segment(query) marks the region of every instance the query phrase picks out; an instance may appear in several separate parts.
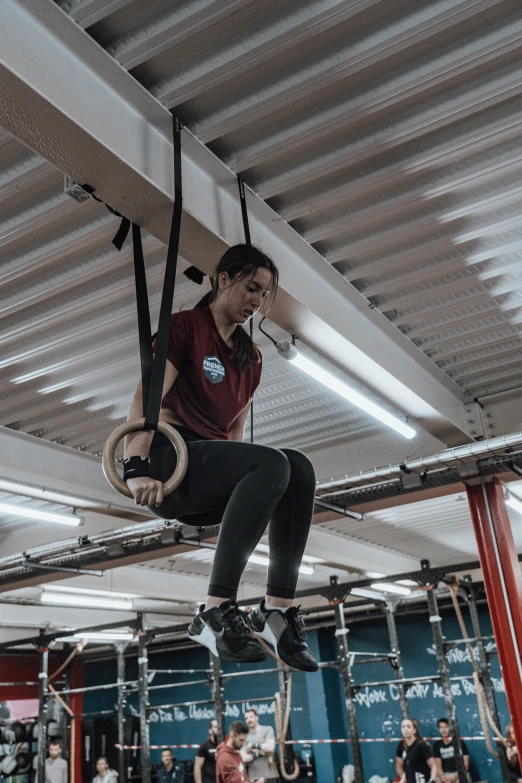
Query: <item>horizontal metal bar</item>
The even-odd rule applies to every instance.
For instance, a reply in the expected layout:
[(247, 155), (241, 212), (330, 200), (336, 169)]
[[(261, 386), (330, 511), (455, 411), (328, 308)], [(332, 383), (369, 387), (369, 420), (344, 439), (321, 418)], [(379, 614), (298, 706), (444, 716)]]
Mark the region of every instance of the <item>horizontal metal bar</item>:
[(334, 488), (355, 486), (366, 482), (379, 481), (388, 478), (402, 476), (409, 472), (465, 461), (481, 456), (496, 454), (505, 450), (508, 454), (510, 449), (522, 446), (522, 431), (505, 436), (502, 436), (447, 449), (430, 456), (413, 459), (407, 459), (402, 463), (379, 467), (358, 474), (317, 482), (316, 490), (320, 491)]
[(47, 634), (43, 633), (36, 636), (15, 640), (0, 643), (0, 650), (14, 647), (22, 645), (33, 645), (39, 648), (44, 647), (51, 642), (58, 638), (72, 634), (79, 635), (83, 632), (88, 632), (110, 630), (117, 628), (128, 627), (134, 627), (137, 621), (135, 619), (131, 620), (121, 621), (95, 626), (90, 626), (86, 628), (77, 629), (73, 631), (64, 629)]
[(22, 558), (21, 563), (23, 567), (39, 570), (47, 571), (72, 573), (78, 575), (87, 575), (101, 577), (105, 576), (105, 571), (100, 570), (86, 569), (78, 567), (72, 567), (39, 563), (27, 558)]
[(339, 505), (328, 502), (319, 498), (315, 498), (314, 504), (320, 508), (332, 511), (343, 516), (354, 519), (361, 522), (364, 518), (362, 513), (351, 510)]
[(149, 668), (148, 672), (152, 675), (159, 675), (166, 674), (170, 675), (181, 674), (188, 674), (205, 673), (211, 674), (211, 669), (165, 669), (167, 670), (159, 669), (151, 669)]
[(50, 696), (75, 694), (114, 689), (120, 687), (135, 686), (138, 681), (127, 681), (122, 683), (109, 683), (100, 685), (84, 687), (73, 689), (69, 689), (58, 691), (54, 691), (46, 695)]
[(201, 680), (196, 680), (178, 683), (169, 683), (165, 684), (148, 686), (148, 691), (155, 690), (184, 687), (196, 685), (203, 684), (207, 685), (211, 683), (211, 679), (199, 679)]
[(458, 644), (462, 644), (471, 643), (479, 641), (486, 641), (495, 640), (495, 638), (492, 634), (487, 636), (471, 637), (468, 639), (458, 639), (454, 640), (444, 641), (444, 645), (449, 646)]

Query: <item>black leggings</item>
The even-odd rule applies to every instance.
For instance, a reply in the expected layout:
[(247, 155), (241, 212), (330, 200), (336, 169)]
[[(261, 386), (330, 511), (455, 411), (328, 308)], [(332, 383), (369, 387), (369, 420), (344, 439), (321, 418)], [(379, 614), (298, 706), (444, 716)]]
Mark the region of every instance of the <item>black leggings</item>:
[[(268, 570), (267, 595), (281, 598), (293, 598), (312, 517), (315, 492), (315, 474), (311, 461), (299, 451), (231, 441), (193, 440), (187, 438), (189, 464), (187, 473), (181, 485), (157, 507), (149, 507), (152, 512), (165, 519), (178, 519), (186, 524), (200, 527), (221, 524), (208, 594), (215, 597), (235, 598), (245, 565), (269, 525), (270, 564)], [(176, 457), (174, 449), (162, 435), (155, 433), (150, 452), (152, 478), (165, 482), (175, 469)]]

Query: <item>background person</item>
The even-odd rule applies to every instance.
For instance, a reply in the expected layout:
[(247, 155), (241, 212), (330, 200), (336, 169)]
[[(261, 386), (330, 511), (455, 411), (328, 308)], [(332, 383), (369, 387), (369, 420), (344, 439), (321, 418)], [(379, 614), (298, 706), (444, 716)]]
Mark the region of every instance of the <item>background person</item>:
[(93, 779), (93, 783), (115, 783), (118, 779), (118, 774), (115, 770), (111, 768), (107, 759), (105, 756), (100, 756), (96, 762), (96, 767), (97, 775)]
[(68, 783), (68, 765), (66, 760), (61, 757), (63, 747), (61, 741), (57, 740), (53, 740), (49, 746), (49, 755), (45, 763), (45, 783)]
[[(445, 718), (440, 718), (437, 723), (441, 738), (433, 743), (433, 756), (436, 761), (437, 767), (437, 775), (445, 783), (458, 779), (456, 756), (457, 752), (455, 740), (451, 735), (449, 721)], [(468, 772), (470, 760), (469, 751), (465, 741), (461, 740), (461, 746), (464, 762), (466, 772)]]
[(158, 770), (158, 783), (184, 783), (185, 779), (185, 774), (184, 767), (176, 762), (170, 749), (164, 749), (161, 754), (162, 763)]
[(193, 774), (195, 783), (216, 783), (216, 760), (218, 729), (217, 720), (213, 719), (209, 725), (210, 735), (206, 741), (200, 745), (195, 758)]
[[(248, 727), (240, 721), (235, 721), (230, 726), (228, 739), (219, 745), (217, 752), (216, 777), (216, 783), (252, 783), (248, 777), (245, 766), (240, 751), (245, 744), (249, 731)], [(264, 778), (258, 778), (256, 783), (265, 783)]]
[(258, 712), (254, 709), (245, 710), (244, 717), (249, 730), (245, 746), (241, 750), (242, 757), (247, 765), (249, 777), (253, 780), (262, 777), (267, 780), (274, 781), (279, 780), (278, 770), (275, 761), (275, 732), (271, 726), (260, 726)]
[(414, 719), (403, 719), (401, 729), (404, 739), (398, 743), (396, 753), (396, 772), (400, 779), (400, 783), (424, 783), (435, 780), (437, 773), (437, 766), (429, 745), (424, 739), (420, 730), (418, 721)]
[(522, 783), (522, 776), (520, 762), (512, 725), (511, 723), (506, 726), (505, 734), (507, 743), (506, 748), (506, 754), (509, 767), (510, 775), (509, 783)]

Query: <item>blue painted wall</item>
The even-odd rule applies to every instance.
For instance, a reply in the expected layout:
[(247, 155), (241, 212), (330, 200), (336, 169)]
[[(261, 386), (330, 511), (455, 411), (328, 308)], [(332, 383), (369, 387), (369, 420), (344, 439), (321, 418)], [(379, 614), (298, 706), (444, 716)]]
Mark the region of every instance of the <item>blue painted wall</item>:
[[(323, 670), (317, 674), (294, 673), (292, 724), (293, 736), (299, 738), (342, 738), (348, 735), (343, 693), (338, 673), (332, 670)], [(156, 744), (203, 742), (207, 735), (207, 726), (212, 714), (211, 704), (161, 710), (160, 705), (212, 698), (209, 686), (203, 685), (150, 691), (150, 703), (158, 708), (151, 713), (151, 743)], [(400, 713), (396, 686), (363, 688), (357, 695), (359, 731), (361, 738), (400, 736)], [(429, 622), (426, 614), (407, 617), (396, 617), (405, 675), (411, 677), (435, 674), (437, 668)], [(231, 678), (225, 685), (225, 698), (242, 702), (227, 707), (226, 725), (242, 716), (244, 709), (251, 704), (257, 708), (263, 724), (273, 724), (273, 703), (255, 700), (273, 694), (278, 688), (277, 674), (268, 673), (264, 676)], [(482, 734), (471, 674), (472, 668), (463, 647), (448, 654), (452, 675), (470, 675), (470, 680), (453, 684), (461, 733), (466, 736)], [(424, 736), (435, 736), (437, 719), (445, 714), (443, 698), (438, 684), (413, 685), (409, 693), (410, 715), (419, 719)], [(389, 652), (389, 644), (385, 620), (352, 625), (348, 638), (350, 649), (356, 651)], [(375, 774), (394, 778), (395, 742), (388, 743), (362, 744), (362, 755), (366, 780)], [(314, 755), (321, 783), (335, 781), (345, 763), (351, 759), (348, 745), (314, 745)], [(483, 741), (469, 742), (473, 779), (502, 783), (498, 761), (490, 756)], [(150, 654), (150, 668), (204, 668), (209, 665), (206, 651), (198, 649), (171, 654)], [(309, 634), (310, 645), (321, 660), (335, 660), (337, 653), (333, 629), (326, 629)], [(394, 678), (393, 668), (386, 663), (373, 663), (354, 667), (354, 681), (361, 683)], [(115, 661), (86, 666), (86, 686), (116, 681)], [(84, 710), (110, 709), (116, 704), (116, 691), (101, 691), (85, 695)], [(509, 720), (497, 657), (492, 656), (491, 664), (502, 728)], [(445, 638), (461, 638), (457, 622), (452, 614), (443, 614)], [(200, 679), (201, 675), (180, 675), (175, 678), (157, 674), (151, 684), (156, 685)], [(137, 677), (136, 659), (127, 661), (127, 680)], [(137, 693), (128, 698), (127, 712), (138, 714)], [(483, 631), (487, 636), (492, 632), (488, 614), (483, 610), (481, 617)], [(193, 759), (194, 751), (180, 750), (175, 753), (179, 759)], [(225, 663), (224, 672), (238, 672), (245, 668), (235, 664)], [(249, 668), (260, 670), (274, 667), (271, 660)], [(153, 764), (159, 762), (159, 751), (152, 751)]]

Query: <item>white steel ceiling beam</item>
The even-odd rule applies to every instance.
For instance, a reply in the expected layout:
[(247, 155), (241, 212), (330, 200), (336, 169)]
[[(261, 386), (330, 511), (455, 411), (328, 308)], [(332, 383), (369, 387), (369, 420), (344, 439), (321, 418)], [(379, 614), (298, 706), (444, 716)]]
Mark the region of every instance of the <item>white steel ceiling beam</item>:
[[(172, 181), (171, 119), (168, 112), (50, 0), (6, 0), (1, 8), (0, 50), (3, 61), (0, 95), (6, 127), (21, 140), (79, 182), (91, 184), (106, 202), (145, 227), (152, 235), (166, 243), (170, 224)], [(316, 350), (340, 364), (348, 372), (449, 444), (467, 439), (460, 390), (376, 310), (315, 251), (259, 199), (251, 195), (249, 205), (253, 241), (277, 259), (281, 274), (281, 290), (272, 320), (289, 332), (300, 336)], [(189, 133), (183, 134), (184, 202), (181, 254), (208, 273), (226, 246), (243, 239), (235, 176)], [(29, 50), (22, 43), (30, 38), (32, 44)], [(90, 308), (81, 301), (86, 314)]]

